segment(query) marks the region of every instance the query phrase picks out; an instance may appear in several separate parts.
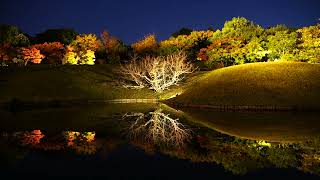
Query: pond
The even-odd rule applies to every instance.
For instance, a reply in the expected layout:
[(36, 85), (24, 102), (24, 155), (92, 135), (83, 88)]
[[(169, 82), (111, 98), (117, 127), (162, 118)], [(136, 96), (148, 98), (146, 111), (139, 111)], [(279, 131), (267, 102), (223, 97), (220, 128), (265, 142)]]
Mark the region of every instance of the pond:
[(318, 113), (260, 112), (216, 112), (208, 110), (192, 109), (183, 109), (177, 110), (162, 104), (152, 104), (139, 103), (135, 104), (115, 104), (44, 109), (22, 109), (18, 111), (1, 110), (0, 133), (0, 172), (4, 179), (14, 178), (58, 176), (117, 179), (147, 178), (151, 179), (207, 179), (222, 178), (251, 179), (264, 178), (268, 179), (278, 177), (318, 179), (320, 174), (320, 125)]

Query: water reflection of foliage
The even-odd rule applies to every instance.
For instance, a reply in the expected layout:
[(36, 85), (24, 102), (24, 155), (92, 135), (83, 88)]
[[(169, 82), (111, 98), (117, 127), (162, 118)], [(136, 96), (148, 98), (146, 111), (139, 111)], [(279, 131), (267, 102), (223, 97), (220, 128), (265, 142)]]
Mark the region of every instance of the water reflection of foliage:
[(262, 141), (245, 139), (224, 135), (217, 132), (211, 132), (213, 131), (205, 133), (199, 133), (193, 142), (192, 146), (189, 146), (182, 151), (178, 151), (170, 149), (162, 149), (161, 152), (171, 156), (189, 160), (196, 163), (201, 162), (213, 163), (221, 164), (225, 169), (230, 171), (235, 174), (245, 174), (250, 171), (253, 171), (257, 169), (272, 167), (283, 168), (287, 168), (291, 167), (296, 168), (302, 171), (320, 175), (320, 162), (317, 158), (317, 151), (319, 155), (319, 149), (313, 146), (305, 146), (302, 144), (278, 143), (273, 143)]
[[(170, 141), (160, 141), (153, 142), (151, 136), (146, 137), (139, 133), (132, 140), (132, 144), (144, 150), (149, 154), (153, 154), (158, 151), (162, 153), (176, 158), (189, 160), (196, 163), (200, 162), (215, 163), (220, 164), (227, 170), (235, 174), (242, 174), (259, 169), (270, 167), (285, 168), (296, 168), (301, 171), (314, 174), (320, 175), (320, 137), (315, 137), (306, 142), (294, 143), (275, 143), (263, 141), (245, 139), (226, 135), (205, 128), (193, 129), (193, 133), (197, 136), (187, 136), (188, 143), (178, 143), (178, 147), (172, 148), (165, 146), (158, 146), (172, 142), (173, 137)], [(113, 136), (105, 139), (105, 145), (102, 145), (101, 140), (97, 140), (94, 132), (86, 132), (66, 131), (58, 134), (46, 134), (46, 136), (39, 130), (29, 131), (11, 133), (3, 133), (1, 137), (2, 147), (2, 152), (25, 154), (11, 149), (5, 141), (13, 142), (17, 142), (25, 147), (36, 148), (40, 150), (71, 151), (80, 154), (95, 154), (98, 150), (102, 150), (105, 155), (118, 146), (121, 141)], [(146, 124), (155, 113), (133, 116), (127, 114), (127, 118), (132, 117), (133, 123), (128, 126), (134, 128)], [(149, 129), (145, 127), (143, 132)], [(184, 126), (178, 125), (181, 129)]]
[(95, 137), (95, 132), (84, 132), (84, 133), (73, 131), (65, 131), (64, 133), (63, 131), (64, 137), (65, 137), (67, 141), (67, 145), (71, 148), (75, 150), (78, 154), (95, 154), (97, 150), (96, 144), (94, 143)]
[(39, 144), (41, 140), (44, 136), (41, 131), (42, 130), (34, 130), (30, 132), (26, 131), (27, 132), (19, 132), (15, 134), (15, 136), (19, 137), (22, 145), (34, 145)]
[[(95, 132), (86, 132), (66, 131), (59, 135), (54, 135), (53, 137), (43, 138), (46, 136), (39, 130), (34, 130), (30, 131), (16, 132), (12, 134), (13, 140), (18, 140), (18, 144), (36, 149), (54, 151), (66, 150), (70, 150), (74, 151), (78, 154), (95, 154), (97, 150), (97, 144), (95, 140)], [(6, 136), (10, 137), (10, 134), (6, 134)]]
[(123, 116), (123, 119), (129, 119), (130, 123), (127, 133), (131, 140), (137, 141), (142, 139), (146, 142), (151, 143), (157, 145), (162, 145), (174, 147), (180, 147), (184, 146), (187, 141), (190, 140), (190, 135), (191, 131), (185, 127), (182, 123), (179, 122), (179, 119), (175, 119), (171, 118), (169, 114), (165, 114), (161, 108), (160, 108), (152, 112), (146, 113), (128, 113)]

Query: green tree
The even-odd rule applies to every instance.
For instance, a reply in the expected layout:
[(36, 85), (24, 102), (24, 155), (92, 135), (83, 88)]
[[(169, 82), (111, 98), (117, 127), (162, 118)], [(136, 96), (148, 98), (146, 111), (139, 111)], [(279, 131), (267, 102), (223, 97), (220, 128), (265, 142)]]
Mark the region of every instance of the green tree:
[(17, 26), (2, 24), (0, 26), (0, 44), (9, 44), (15, 46), (25, 46), (29, 45), (29, 40), (26, 35), (25, 35), (21, 32)]
[(300, 60), (315, 63), (320, 63), (320, 24), (318, 24), (318, 25), (306, 27), (303, 28), (296, 31), (298, 32), (300, 37), (299, 39), (301, 43), (298, 45), (299, 51), (299, 56)]
[(298, 41), (298, 34), (295, 32), (291, 32), (287, 30), (283, 31), (278, 31), (273, 35), (268, 36), (267, 41), (268, 39), (267, 47), (269, 51), (269, 58), (273, 59), (274, 60), (280, 59), (281, 60), (291, 60), (291, 58), (295, 58), (293, 56), (297, 49)]
[(249, 41), (251, 38), (256, 37), (262, 34), (263, 32), (263, 28), (258, 25), (255, 24), (247, 19), (243, 17), (234, 17), (236, 18), (232, 18), (232, 20), (228, 21), (225, 22), (224, 26), (221, 31), (216, 31), (213, 37), (213, 39), (220, 38), (220, 37), (225, 38), (234, 38), (239, 37), (243, 38), (247, 41)]

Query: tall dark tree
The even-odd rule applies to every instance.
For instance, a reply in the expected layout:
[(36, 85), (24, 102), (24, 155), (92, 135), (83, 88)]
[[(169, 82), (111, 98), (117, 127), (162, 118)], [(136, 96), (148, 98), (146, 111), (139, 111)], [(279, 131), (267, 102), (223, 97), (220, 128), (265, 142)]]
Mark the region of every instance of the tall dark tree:
[(4, 24), (0, 24), (0, 44), (9, 44), (13, 46), (26, 46), (29, 44), (29, 40), (27, 36), (26, 36), (21, 32), (17, 26), (10, 25)]
[(187, 28), (183, 28), (185, 27), (182, 28), (179, 30), (171, 34), (172, 37), (176, 37), (180, 35), (187, 35), (192, 34), (190, 33), (194, 30)]
[(36, 35), (36, 39), (37, 43), (54, 42), (58, 42), (62, 43), (66, 45), (70, 44), (75, 38), (78, 34), (75, 30), (71, 29), (49, 29), (44, 32), (40, 33)]

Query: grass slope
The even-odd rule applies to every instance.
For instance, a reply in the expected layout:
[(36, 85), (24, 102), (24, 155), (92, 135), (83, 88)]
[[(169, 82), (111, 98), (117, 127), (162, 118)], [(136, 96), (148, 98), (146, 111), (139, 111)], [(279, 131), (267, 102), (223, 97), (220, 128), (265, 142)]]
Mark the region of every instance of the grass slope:
[(215, 70), (208, 73), (197, 79), (198, 80), (186, 87), (186, 89), (181, 95), (169, 100), (170, 103), (184, 105), (188, 104), (197, 105), (260, 105), (295, 106), (309, 108), (320, 108), (320, 65), (316, 64), (289, 62), (270, 62), (266, 63), (256, 63), (234, 66)]
[(272, 142), (301, 142), (320, 137), (320, 130), (319, 113), (276, 112), (219, 112), (208, 109), (182, 108), (182, 111), (188, 120), (202, 125), (209, 128), (227, 135), (234, 136), (246, 139), (260, 140), (264, 140)]
[(117, 81), (119, 75), (113, 71), (118, 68), (110, 65), (80, 66), (59, 66), (37, 65), (36, 66), (18, 67), (1, 67), (0, 72), (0, 101), (5, 102), (10, 101), (14, 98), (25, 101), (39, 101), (62, 100), (87, 99), (106, 99), (129, 98), (156, 98), (155, 93), (148, 89), (135, 90), (122, 88)]

